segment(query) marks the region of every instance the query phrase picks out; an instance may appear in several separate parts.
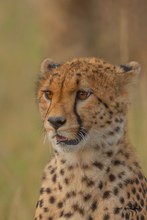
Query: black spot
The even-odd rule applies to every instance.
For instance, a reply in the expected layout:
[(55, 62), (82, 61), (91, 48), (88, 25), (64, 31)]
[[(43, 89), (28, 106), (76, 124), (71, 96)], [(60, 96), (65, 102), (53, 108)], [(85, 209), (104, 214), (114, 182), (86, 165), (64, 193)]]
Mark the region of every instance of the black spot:
[(119, 173), (118, 176), (121, 180), (122, 178), (125, 174), (125, 172), (123, 171)]
[(67, 178), (65, 178), (64, 181), (67, 186), (69, 183), (69, 179)]
[(138, 188), (140, 189), (138, 189), (141, 194), (142, 192), (143, 191), (141, 187)]
[(64, 169), (61, 169), (60, 172), (61, 175), (64, 175)]
[(78, 204), (75, 204), (71, 207), (75, 210), (73, 211), (77, 211), (79, 207)]
[(113, 112), (111, 111), (108, 112), (110, 113), (108, 114), (113, 115)]
[(94, 181), (90, 180), (87, 176), (83, 176), (85, 177), (82, 177), (82, 182), (85, 182), (88, 187), (90, 187), (94, 185), (95, 184)]
[(101, 162), (96, 161), (92, 163), (94, 164), (93, 165), (100, 169), (101, 170), (102, 170), (104, 166)]
[(123, 219), (124, 217), (124, 213), (122, 211), (121, 215)]
[(61, 217), (64, 215), (64, 211), (61, 211), (60, 216)]
[(94, 201), (91, 206), (92, 211), (95, 211), (97, 208), (97, 201)]
[(138, 186), (139, 182), (139, 181), (136, 177), (135, 182)]
[(114, 210), (114, 214), (119, 214), (121, 209), (119, 207), (115, 207)]
[(70, 218), (73, 214), (74, 213), (68, 212), (64, 214), (65, 219), (66, 218)]
[(112, 182), (116, 179), (115, 175), (111, 174), (109, 176), (109, 180)]
[(132, 185), (134, 182), (134, 181), (128, 178), (129, 179), (127, 179), (124, 181), (126, 186), (130, 184)]
[(129, 159), (130, 156), (129, 153), (124, 153), (125, 158), (128, 159)]
[(103, 194), (103, 199), (108, 199), (111, 195), (111, 191), (105, 191)]
[(130, 197), (130, 192), (127, 192), (127, 196), (129, 200)]
[(81, 73), (76, 73), (77, 76), (81, 76)]
[(84, 210), (81, 208), (80, 208), (78, 204), (75, 204), (71, 207), (75, 210), (73, 211), (78, 211), (80, 213), (78, 214), (84, 215)]
[(140, 201), (140, 195), (137, 193), (136, 197), (138, 201), (139, 199)]
[(115, 129), (115, 132), (119, 132), (120, 131), (120, 127), (117, 126)]
[(89, 194), (85, 194), (87, 195), (84, 195), (83, 199), (84, 201), (88, 201), (91, 197), (91, 195)]
[(118, 183), (118, 187), (120, 188), (124, 188), (123, 187), (122, 183)]
[(133, 164), (137, 167), (140, 168), (140, 166), (138, 162), (134, 162)]
[(113, 101), (113, 97), (111, 96), (109, 97), (111, 101)]
[(110, 168), (109, 166), (106, 170), (107, 174), (108, 173), (110, 172)]
[(55, 201), (55, 199), (52, 195), (49, 199), (49, 201), (52, 205)]
[(141, 216), (141, 220), (145, 220), (145, 218), (142, 214)]
[(51, 189), (49, 188), (50, 187), (46, 188), (46, 193), (49, 194), (51, 193)]
[(111, 124), (113, 122), (109, 120), (105, 122), (108, 124)]
[(62, 202), (58, 202), (57, 206), (58, 208), (62, 208), (63, 207), (63, 203)]
[(124, 161), (121, 161), (116, 159), (116, 160), (113, 161), (113, 164), (116, 166), (120, 165), (124, 165), (125, 164)]
[(39, 202), (39, 206), (42, 207), (43, 207), (43, 203), (44, 203), (42, 198)]
[(62, 187), (59, 182), (58, 187), (61, 192), (62, 189)]
[(113, 155), (113, 151), (109, 151), (105, 153), (107, 154), (106, 155), (109, 157), (111, 157)]
[(113, 136), (114, 134), (114, 132), (113, 131), (109, 131), (108, 134), (108, 135)]
[(49, 211), (48, 207), (44, 207), (44, 212), (48, 212)]
[(79, 214), (84, 215), (84, 209), (80, 208), (78, 210)]
[(125, 201), (123, 197), (119, 197), (121, 198), (119, 199), (121, 204), (124, 204)]
[(70, 191), (72, 192), (67, 192), (66, 194), (66, 198), (69, 198), (77, 196), (76, 195), (75, 191)]
[(55, 173), (53, 177), (52, 176), (52, 180), (55, 184), (57, 176)]
[(72, 165), (68, 167), (68, 170), (72, 170), (74, 167)]
[(142, 173), (138, 173), (140, 174), (138, 176), (140, 180), (143, 180), (143, 176)]
[(136, 190), (134, 186), (132, 189), (132, 193), (135, 194), (136, 194)]
[(54, 167), (50, 172), (50, 174), (53, 174), (55, 171)]
[(100, 181), (98, 186), (100, 190), (103, 188), (103, 183), (104, 182)]
[(142, 208), (144, 205), (144, 201), (145, 200), (141, 199), (141, 204)]
[(66, 160), (62, 159), (61, 162), (63, 164), (67, 163), (66, 162)]
[(109, 220), (110, 218), (109, 214), (104, 214), (103, 219), (104, 220)]
[(86, 170), (87, 169), (90, 167), (86, 164), (85, 164), (81, 167)]
[(42, 219), (42, 215), (40, 213), (39, 215), (39, 219)]
[(43, 194), (44, 190), (43, 186), (40, 190), (40, 194)]
[(119, 189), (116, 187), (114, 187), (113, 192), (115, 196), (117, 196), (119, 192)]
[(90, 216), (89, 215), (88, 220), (92, 220), (94, 219)]
[(130, 219), (129, 218), (129, 213), (126, 213), (125, 216), (126, 220)]

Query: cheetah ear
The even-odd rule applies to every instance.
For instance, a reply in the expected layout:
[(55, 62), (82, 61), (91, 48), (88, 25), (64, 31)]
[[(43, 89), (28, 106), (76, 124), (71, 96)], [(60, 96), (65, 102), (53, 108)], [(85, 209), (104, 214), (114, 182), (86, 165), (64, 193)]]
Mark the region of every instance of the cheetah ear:
[(41, 73), (44, 73), (49, 71), (52, 70), (52, 69), (57, 67), (61, 65), (56, 63), (51, 59), (47, 58), (43, 60), (41, 64), (41, 68), (40, 69)]
[(128, 64), (120, 65), (120, 68), (124, 71), (122, 72), (127, 72), (125, 73), (129, 72), (127, 73), (133, 72), (133, 73), (138, 75), (140, 72), (141, 68), (138, 62), (134, 61), (129, 62)]
[(123, 84), (127, 85), (131, 83), (131, 84), (136, 81), (136, 80), (138, 77), (141, 70), (141, 68), (138, 62), (132, 61), (130, 62), (129, 63), (124, 65), (120, 65), (120, 72), (122, 77), (120, 77)]

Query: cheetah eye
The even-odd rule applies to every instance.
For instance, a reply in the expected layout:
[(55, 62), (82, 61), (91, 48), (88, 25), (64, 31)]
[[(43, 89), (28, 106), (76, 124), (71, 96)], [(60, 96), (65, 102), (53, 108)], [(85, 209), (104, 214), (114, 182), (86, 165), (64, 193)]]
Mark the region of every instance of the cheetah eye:
[(81, 100), (82, 101), (86, 100), (92, 93), (89, 91), (87, 91), (81, 90), (77, 92), (77, 99)]
[(52, 98), (53, 93), (49, 90), (45, 90), (44, 92), (43, 90), (44, 96), (47, 100), (51, 100)]

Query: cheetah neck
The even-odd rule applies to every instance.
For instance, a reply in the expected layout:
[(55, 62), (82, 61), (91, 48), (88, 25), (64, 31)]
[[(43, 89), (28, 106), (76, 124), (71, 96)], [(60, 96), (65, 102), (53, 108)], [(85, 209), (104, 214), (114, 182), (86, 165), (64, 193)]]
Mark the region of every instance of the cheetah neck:
[[(71, 166), (82, 166), (86, 164), (90, 164), (94, 162), (95, 161), (103, 162), (106, 167), (111, 161), (116, 156), (119, 151), (124, 151), (124, 149), (128, 148), (129, 145), (128, 140), (126, 129), (126, 128), (122, 127), (122, 131), (120, 135), (118, 134), (109, 137), (109, 136), (104, 139), (105, 138), (99, 138), (99, 139), (100, 140), (95, 143), (94, 139), (98, 139), (97, 137), (97, 132), (94, 137), (94, 134), (91, 142), (91, 139), (90, 142), (86, 145), (78, 150), (68, 151), (55, 151), (55, 156), (57, 160), (58, 161), (65, 160), (68, 165)], [(101, 134), (98, 135), (101, 136)]]
[(117, 145), (115, 144), (107, 144), (107, 145), (103, 143), (102, 144), (101, 146), (97, 145), (90, 147), (86, 147), (78, 151), (66, 152), (59, 152), (61, 153), (55, 152), (55, 157), (57, 161), (59, 166), (62, 161), (65, 161), (66, 166), (71, 166), (76, 167), (74, 166), (82, 167), (86, 167), (96, 162), (96, 163), (103, 164), (102, 166), (106, 168), (105, 169), (111, 164), (112, 160), (113, 160), (118, 157), (120, 151), (121, 152), (128, 152), (130, 151), (130, 147), (128, 142), (124, 136), (123, 136), (122, 140), (119, 141)]
[[(63, 188), (66, 193), (70, 188), (71, 191), (78, 192), (82, 192), (83, 188), (83, 186), (87, 185), (87, 189), (89, 193), (96, 189), (97, 187), (96, 183), (100, 184), (100, 189), (103, 182), (104, 184), (107, 180), (108, 173), (111, 172), (112, 167), (114, 167), (118, 169), (120, 164), (124, 162), (128, 156), (130, 152), (130, 148), (128, 144), (126, 142), (122, 142), (117, 146), (111, 146), (113, 150), (114, 147), (118, 149), (117, 151), (110, 150), (106, 151), (103, 151), (99, 149), (88, 149), (78, 152), (62, 154), (55, 154), (54, 162), (56, 165), (57, 170), (57, 174), (59, 177), (59, 181)], [(129, 176), (129, 172), (127, 170), (125, 175), (125, 177)], [(97, 192), (101, 194), (101, 190)], [(125, 158), (122, 160), (123, 156)]]

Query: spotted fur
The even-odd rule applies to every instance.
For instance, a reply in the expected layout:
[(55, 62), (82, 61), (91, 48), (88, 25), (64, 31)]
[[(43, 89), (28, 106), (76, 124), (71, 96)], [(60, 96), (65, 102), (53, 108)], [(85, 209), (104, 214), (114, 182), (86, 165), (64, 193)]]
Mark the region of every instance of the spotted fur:
[(140, 68), (138, 63), (132, 62), (126, 65), (116, 66), (108, 63), (100, 59), (92, 58), (81, 58), (69, 61), (59, 65), (48, 59), (43, 62), (41, 68), (41, 73), (37, 87), (37, 98), (46, 133), (54, 150), (54, 156), (51, 161), (47, 164), (44, 170), (40, 192), (40, 196), (36, 206), (35, 220), (117, 220), (143, 220), (147, 219), (147, 182), (136, 159), (131, 145), (128, 140), (126, 122), (129, 99), (129, 88), (139, 72)]

